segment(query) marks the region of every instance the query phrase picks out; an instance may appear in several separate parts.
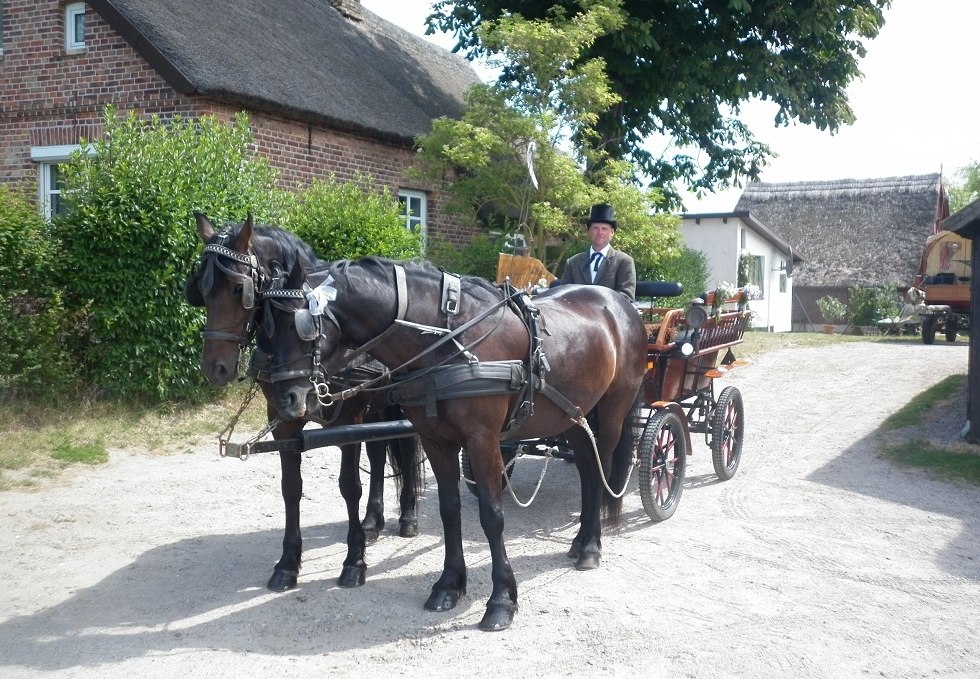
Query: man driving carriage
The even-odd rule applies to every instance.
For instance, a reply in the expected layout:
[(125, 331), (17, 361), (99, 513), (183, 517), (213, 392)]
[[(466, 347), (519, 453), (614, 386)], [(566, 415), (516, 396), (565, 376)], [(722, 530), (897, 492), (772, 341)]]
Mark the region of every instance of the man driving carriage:
[(559, 284), (591, 284), (600, 285), (617, 290), (627, 296), (631, 301), (635, 298), (636, 282), (636, 272), (634, 260), (626, 253), (612, 248), (611, 243), (618, 227), (612, 206), (605, 204), (592, 205), (589, 217), (586, 223), (592, 245), (589, 250), (574, 255), (566, 261)]

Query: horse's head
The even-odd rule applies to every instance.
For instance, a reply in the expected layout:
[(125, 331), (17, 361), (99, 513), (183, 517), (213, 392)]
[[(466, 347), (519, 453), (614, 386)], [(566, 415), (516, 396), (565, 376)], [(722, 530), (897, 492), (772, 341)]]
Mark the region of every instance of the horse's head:
[(228, 385), (237, 375), (242, 349), (249, 344), (254, 333), (257, 310), (256, 297), (262, 285), (264, 275), (251, 248), (253, 223), (251, 215), (239, 226), (218, 233), (208, 218), (202, 214), (195, 213), (198, 232), (205, 245), (194, 271), (185, 284), (185, 295), (189, 304), (205, 307), (207, 319), (203, 333), (204, 347), (202, 358), (202, 369), (209, 381), (219, 386)]
[(303, 262), (299, 261), (284, 275), (274, 280), (269, 290), (263, 293), (263, 334), (270, 340), (272, 373), (269, 378), (273, 385), (274, 400), (279, 416), (286, 419), (299, 419), (318, 409), (318, 390), (325, 393), (327, 380), (332, 373), (330, 366), (338, 360), (343, 360), (344, 350), (339, 323), (327, 304), (336, 292), (331, 286), (333, 280), (325, 269), (308, 275)]

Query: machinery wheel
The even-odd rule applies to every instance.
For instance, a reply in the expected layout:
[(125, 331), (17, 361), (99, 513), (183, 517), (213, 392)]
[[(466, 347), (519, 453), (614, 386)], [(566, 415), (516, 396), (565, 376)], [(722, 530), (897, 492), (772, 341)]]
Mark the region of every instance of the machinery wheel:
[(957, 330), (958, 326), (956, 317), (951, 315), (945, 326), (945, 337), (948, 342), (955, 342), (957, 337)]
[(652, 520), (660, 522), (671, 517), (680, 501), (686, 471), (687, 449), (684, 424), (677, 414), (669, 410), (653, 411), (648, 420), (638, 447), (639, 485), (643, 507)]
[(720, 480), (729, 480), (735, 475), (741, 458), (744, 434), (744, 404), (739, 390), (733, 386), (723, 388), (711, 417), (711, 437), (710, 444), (713, 464), (716, 474)]
[(936, 333), (935, 322), (935, 317), (931, 316), (922, 317), (921, 336), (923, 344), (930, 345), (934, 343)]
[[(478, 495), (475, 484), (470, 458), (466, 449), (462, 447), (461, 452), (461, 470), (464, 483), (469, 490), (474, 496)], [(510, 463), (517, 455), (516, 451), (502, 450), (502, 455), (506, 471), (506, 478), (502, 479), (505, 485), (507, 480), (513, 475), (513, 467)]]

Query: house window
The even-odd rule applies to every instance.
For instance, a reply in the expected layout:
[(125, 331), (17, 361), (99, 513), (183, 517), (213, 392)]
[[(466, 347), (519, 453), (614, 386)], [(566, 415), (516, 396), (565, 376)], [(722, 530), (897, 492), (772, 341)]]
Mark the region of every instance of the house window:
[(49, 220), (62, 213), (63, 207), (60, 199), (61, 189), (59, 167), (60, 163), (46, 162), (39, 164), (39, 199), (43, 216)]
[(779, 277), (779, 293), (786, 293), (788, 289), (787, 277), (785, 273), (781, 273)]
[(84, 50), (86, 46), (85, 41), (85, 3), (71, 3), (65, 7), (65, 47), (67, 51), (72, 52)]
[(760, 291), (760, 296), (765, 297), (765, 258), (762, 256), (748, 255), (743, 255), (742, 258), (746, 262), (745, 271), (747, 278), (747, 283), (758, 287)]
[[(40, 210), (45, 218), (49, 220), (63, 211), (63, 205), (61, 199), (61, 183), (59, 166), (69, 160), (73, 152), (80, 149), (79, 145), (31, 147), (31, 160), (37, 163), (38, 173), (38, 193)], [(90, 146), (89, 153), (95, 153)]]
[(404, 221), (406, 227), (409, 231), (419, 234), (424, 238), (425, 234), (426, 210), (426, 196), (424, 192), (408, 190), (399, 190), (398, 197), (400, 208), (400, 215)]

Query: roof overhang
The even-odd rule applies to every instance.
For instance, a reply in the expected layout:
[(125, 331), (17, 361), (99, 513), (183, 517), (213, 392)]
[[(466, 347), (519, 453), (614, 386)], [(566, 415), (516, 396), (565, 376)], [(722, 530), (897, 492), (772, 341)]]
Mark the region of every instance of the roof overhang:
[(792, 246), (773, 232), (768, 226), (752, 215), (750, 211), (733, 211), (731, 212), (705, 213), (683, 213), (680, 217), (684, 220), (693, 220), (697, 223), (704, 219), (720, 219), (724, 221), (730, 219), (738, 219), (764, 239), (770, 243), (781, 253), (792, 259), (794, 264), (804, 262), (803, 258), (794, 252)]
[(940, 222), (940, 225), (943, 230), (955, 232), (968, 239), (974, 239), (980, 231), (980, 199), (974, 201), (955, 213)]

